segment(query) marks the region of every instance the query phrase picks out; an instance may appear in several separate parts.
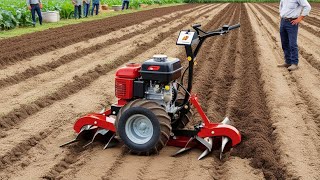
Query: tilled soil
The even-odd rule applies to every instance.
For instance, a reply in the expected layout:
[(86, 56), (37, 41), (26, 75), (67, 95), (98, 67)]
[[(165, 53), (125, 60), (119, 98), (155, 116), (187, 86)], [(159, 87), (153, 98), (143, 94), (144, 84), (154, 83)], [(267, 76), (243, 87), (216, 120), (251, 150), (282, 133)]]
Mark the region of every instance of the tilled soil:
[[(299, 32), (300, 69), (291, 73), (275, 66), (283, 61), (278, 27), (279, 21), (276, 4), (192, 4), (156, 9), (48, 30), (0, 41), (0, 84), (1, 88), (0, 109), (0, 179), (169, 179), (320, 179), (320, 154), (320, 97), (319, 38), (320, 15), (313, 12), (301, 25)], [(117, 68), (128, 62), (142, 62), (157, 53), (181, 58), (184, 68), (187, 64), (184, 49), (174, 44), (180, 29), (188, 29), (193, 23), (201, 23), (204, 30), (213, 30), (225, 24), (234, 24), (241, 23), (241, 27), (225, 35), (207, 39), (196, 59), (193, 92), (198, 94), (202, 106), (211, 121), (220, 122), (226, 116), (230, 117), (235, 127), (241, 132), (242, 142), (219, 161), (217, 150), (201, 161), (197, 160), (201, 150), (193, 150), (178, 157), (170, 157), (179, 148), (165, 147), (159, 155), (145, 156), (130, 155), (121, 145), (102, 151), (102, 144), (96, 143), (86, 148), (76, 145), (63, 148), (58, 146), (74, 137), (72, 126), (75, 120), (86, 113), (100, 110), (101, 106), (108, 106), (116, 101), (114, 94), (114, 75)], [(191, 124), (199, 122), (197, 112)], [(320, 4), (311, 4), (315, 7)]]

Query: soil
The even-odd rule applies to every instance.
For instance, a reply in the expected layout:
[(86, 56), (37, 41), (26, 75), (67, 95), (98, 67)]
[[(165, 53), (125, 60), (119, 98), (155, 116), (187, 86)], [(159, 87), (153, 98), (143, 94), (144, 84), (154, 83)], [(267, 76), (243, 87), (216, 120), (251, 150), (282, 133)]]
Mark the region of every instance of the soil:
[[(0, 87), (1, 91), (0, 104), (0, 179), (197, 179), (320, 179), (320, 62), (319, 41), (320, 14), (315, 10), (303, 22), (299, 28), (299, 70), (291, 72), (275, 66), (284, 61), (279, 34), (277, 4), (271, 3), (247, 4), (239, 3), (231, 4), (222, 4), (190, 4), (156, 9), (58, 28), (7, 39), (0, 40)], [(74, 137), (72, 126), (76, 119), (90, 112), (99, 112), (102, 106), (109, 106), (116, 101), (114, 94), (114, 76), (116, 69), (129, 62), (142, 62), (157, 53), (180, 58), (184, 67), (188, 64), (183, 47), (174, 45), (180, 29), (188, 29), (195, 23), (201, 24), (203, 29), (210, 30), (217, 29), (223, 25), (240, 23), (241, 27), (226, 34), (206, 40), (196, 59), (193, 92), (197, 93), (202, 106), (211, 121), (220, 123), (227, 115), (232, 121), (234, 126), (241, 132), (242, 142), (228, 153), (220, 161), (218, 150), (199, 162), (196, 158), (201, 154), (201, 150), (194, 149), (178, 157), (170, 156), (180, 148), (166, 146), (158, 155), (140, 156), (130, 154), (120, 144), (116, 147), (103, 150), (103, 146), (97, 142), (85, 148), (77, 144), (63, 148), (58, 146)], [(197, 124), (201, 117), (196, 113), (190, 124)], [(312, 7), (319, 7), (320, 3), (312, 3)]]

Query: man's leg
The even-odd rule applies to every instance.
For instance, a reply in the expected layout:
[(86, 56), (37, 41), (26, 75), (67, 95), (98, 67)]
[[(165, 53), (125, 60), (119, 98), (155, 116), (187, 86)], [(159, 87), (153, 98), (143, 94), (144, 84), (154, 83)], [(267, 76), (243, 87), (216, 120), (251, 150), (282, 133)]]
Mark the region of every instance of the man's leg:
[(87, 4), (87, 7), (86, 16), (90, 15), (89, 14), (90, 4)]
[(36, 23), (35, 12), (35, 7), (33, 4), (31, 7), (31, 12), (33, 24), (34, 27)]
[(81, 10), (81, 5), (78, 6), (79, 18), (81, 18), (81, 13), (82, 15)]
[(96, 15), (98, 15), (99, 11), (99, 4), (96, 4)]
[(37, 5), (35, 9), (39, 18), (39, 22), (41, 26), (42, 24), (42, 18), (41, 11), (39, 5)]
[(298, 47), (297, 43), (298, 29), (298, 25), (290, 25), (287, 30), (289, 39), (289, 43), (291, 58), (290, 57), (291, 61), (291, 65), (292, 64), (298, 65)]
[(126, 9), (128, 9), (129, 5), (129, 1), (127, 1), (126, 4)]
[(93, 17), (94, 7), (95, 9), (95, 4), (92, 4), (91, 14)]
[(280, 34), (282, 46), (283, 52), (284, 50), (285, 59), (285, 63), (287, 64), (291, 64), (291, 58), (289, 42), (288, 34), (286, 26), (287, 24), (285, 23), (291, 23), (289, 22), (288, 22), (282, 19), (281, 21), (280, 28)]
[(125, 4), (127, 2), (123, 1), (122, 6), (122, 10), (124, 10)]
[(76, 6), (74, 6), (74, 18), (77, 19), (77, 15), (78, 7)]

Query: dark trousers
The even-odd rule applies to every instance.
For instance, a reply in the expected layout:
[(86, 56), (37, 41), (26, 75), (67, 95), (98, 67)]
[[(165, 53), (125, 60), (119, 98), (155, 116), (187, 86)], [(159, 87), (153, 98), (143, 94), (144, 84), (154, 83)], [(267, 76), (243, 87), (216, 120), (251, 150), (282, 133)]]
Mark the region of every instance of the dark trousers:
[(123, 11), (126, 5), (126, 9), (128, 9), (129, 5), (129, 1), (123, 1), (122, 5), (122, 9)]
[(285, 62), (287, 64), (298, 64), (298, 48), (297, 41), (298, 29), (298, 25), (292, 25), (290, 21), (283, 19), (281, 19), (280, 30), (280, 34), (282, 46), (283, 52), (284, 50)]
[(96, 13), (94, 14), (98, 15), (99, 11), (99, 4), (94, 4), (93, 2), (92, 12), (91, 10), (91, 15), (93, 15), (94, 9), (96, 9)]
[(79, 18), (81, 18), (81, 5), (77, 6), (74, 6), (74, 17), (76, 20), (77, 16)]
[(90, 4), (84, 3), (84, 17), (87, 17), (89, 13)]
[(39, 5), (40, 4), (31, 4), (31, 9), (32, 19), (34, 26), (36, 23), (35, 13), (36, 11), (39, 18), (39, 23), (42, 24), (42, 18), (41, 11)]

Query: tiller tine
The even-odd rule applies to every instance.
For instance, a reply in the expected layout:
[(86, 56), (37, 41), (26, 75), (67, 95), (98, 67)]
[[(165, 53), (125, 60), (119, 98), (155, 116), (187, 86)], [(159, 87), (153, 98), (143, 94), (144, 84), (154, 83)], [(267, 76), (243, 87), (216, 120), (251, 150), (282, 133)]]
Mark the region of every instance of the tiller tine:
[(109, 131), (109, 130), (99, 128), (95, 133), (91, 141), (82, 147), (84, 148), (93, 143), (94, 141), (97, 136), (98, 134), (99, 136), (99, 134), (103, 136), (107, 134)]
[(95, 127), (91, 125), (86, 125), (84, 126), (83, 126), (78, 134), (75, 139), (72, 140), (68, 142), (61, 145), (59, 146), (62, 147), (63, 147), (67, 145), (72, 144), (81, 140), (82, 138), (83, 140), (85, 136), (89, 134), (88, 133), (92, 130), (96, 128), (97, 127)]
[(212, 149), (213, 143), (213, 142), (212, 138), (208, 138), (210, 137), (204, 139), (200, 138), (201, 137), (196, 136), (196, 139), (207, 148), (198, 158), (199, 161), (201, 159), (210, 153)]
[(188, 147), (189, 143), (195, 139), (195, 137), (191, 137), (187, 142), (185, 146), (183, 146), (185, 147), (181, 149), (171, 156), (173, 156), (173, 157), (179, 154), (186, 152), (191, 149), (192, 149), (192, 147)]
[(220, 161), (222, 159), (222, 155), (224, 151), (224, 149), (226, 145), (229, 141), (229, 138), (223, 136), (222, 138), (222, 142), (220, 154)]
[(104, 149), (116, 146), (118, 141), (115, 139), (114, 138), (116, 134), (114, 132), (113, 134), (109, 140), (106, 144), (103, 149)]
[(85, 116), (78, 119), (74, 125), (74, 129), (78, 134), (76, 138), (75, 139), (60, 146), (61, 147), (77, 142), (83, 139), (89, 142), (82, 147), (86, 147), (91, 144), (99, 137), (99, 140), (102, 140), (103, 142), (107, 142), (104, 148), (110, 147), (115, 145), (116, 140), (114, 138), (116, 130), (114, 123), (115, 119), (108, 116), (111, 114), (111, 110), (105, 111), (105, 113), (103, 109), (100, 113), (97, 113), (89, 114)]
[[(222, 159), (222, 155), (224, 151), (224, 149), (226, 145), (229, 141), (229, 138), (224, 136), (222, 136), (221, 144), (220, 159), (220, 160)], [(227, 116), (221, 123), (221, 124), (230, 125), (231, 125), (231, 122), (229, 118)]]

